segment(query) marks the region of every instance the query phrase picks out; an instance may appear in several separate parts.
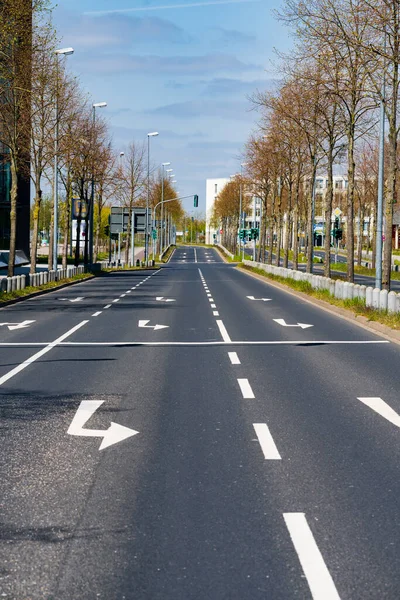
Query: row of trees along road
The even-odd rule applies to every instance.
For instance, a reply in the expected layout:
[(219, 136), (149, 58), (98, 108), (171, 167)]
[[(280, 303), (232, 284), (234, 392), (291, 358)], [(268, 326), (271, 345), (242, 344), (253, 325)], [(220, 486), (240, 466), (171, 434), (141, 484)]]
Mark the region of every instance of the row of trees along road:
[[(128, 207), (130, 212), (135, 205), (144, 206), (147, 193), (147, 176), (144, 166), (145, 147), (137, 142), (132, 142), (121, 160), (113, 147), (108, 123), (99, 114), (93, 119), (93, 103), (76, 78), (67, 72), (65, 61), (58, 59), (55, 51), (61, 44), (53, 27), (51, 9), (47, 0), (2, 0), (0, 10), (0, 143), (6, 149), (5, 162), (10, 163), (11, 180), (9, 277), (13, 274), (15, 261), (19, 181), (21, 177), (30, 177), (35, 191), (31, 216), (31, 273), (36, 270), (40, 217), (44, 189), (49, 189), (51, 199), (54, 191), (54, 175), (53, 171), (56, 125), (58, 125), (58, 167), (60, 187), (60, 236), (62, 243), (62, 265), (66, 267), (70, 237), (71, 209), (73, 197), (84, 200), (89, 208), (85, 217), (78, 218), (75, 263), (80, 261), (80, 240), (84, 221), (88, 232), (88, 223), (91, 210), (97, 215), (95, 232), (94, 259), (98, 254), (104, 233), (102, 214), (110, 203)], [(48, 266), (53, 267), (53, 230), (54, 208), (52, 204), (51, 215)], [(152, 168), (151, 187), (151, 198), (157, 198), (158, 180)], [(88, 236), (85, 236), (84, 263), (89, 262)], [(180, 202), (176, 202), (174, 210), (180, 210)]]
[[(279, 54), (279, 82), (273, 92), (256, 91), (251, 100), (260, 113), (260, 130), (248, 140), (244, 153), (246, 190), (261, 197), (263, 219), (261, 235), (260, 252), (268, 237), (277, 248), (278, 255), (282, 244), (286, 266), (291, 248), (295, 268), (298, 260), (298, 231), (307, 231), (307, 271), (311, 272), (313, 255), (313, 184), (317, 174), (327, 173), (328, 183), (325, 193), (318, 197), (326, 226), (325, 246), (326, 258), (330, 255), (330, 226), (334, 204), (338, 200), (333, 177), (336, 163), (347, 161), (347, 188), (340, 199), (346, 222), (345, 241), (347, 252), (347, 280), (354, 281), (354, 256), (357, 238), (357, 259), (360, 264), (363, 234), (359, 224), (367, 216), (374, 225), (374, 234), (368, 240), (375, 258), (378, 170), (379, 107), (382, 100), (389, 129), (385, 144), (386, 155), (384, 175), (384, 256), (382, 282), (384, 289), (390, 286), (392, 243), (393, 205), (397, 203), (399, 115), (400, 5), (399, 0), (285, 0), (283, 9), (275, 15), (292, 29), (295, 45), (289, 56)], [(216, 204), (216, 215), (221, 218), (231, 243), (236, 243), (236, 230), (238, 223), (238, 196), (230, 203), (223, 199), (224, 191)], [(287, 222), (285, 239), (282, 239), (282, 225), (285, 214)], [(325, 275), (330, 276), (330, 260), (325, 260)], [(227, 187), (232, 191), (237, 183), (233, 182)], [(383, 98), (384, 81), (387, 94)]]

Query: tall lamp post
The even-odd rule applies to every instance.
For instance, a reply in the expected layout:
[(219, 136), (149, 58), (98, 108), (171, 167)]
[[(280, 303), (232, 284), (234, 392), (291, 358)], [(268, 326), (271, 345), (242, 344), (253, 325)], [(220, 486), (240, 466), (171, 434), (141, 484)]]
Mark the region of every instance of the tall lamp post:
[(149, 213), (150, 195), (150, 138), (158, 136), (160, 134), (157, 132), (151, 132), (147, 134), (148, 143), (147, 162), (147, 192), (146, 207), (145, 230), (145, 263), (147, 267), (148, 262), (149, 248), (149, 218), (148, 211)]
[(172, 169), (169, 169), (165, 170), (165, 166), (170, 166), (171, 162), (164, 162), (166, 163), (162, 163), (162, 188), (161, 209), (161, 218), (160, 239), (160, 251), (162, 254), (163, 250), (163, 214), (164, 194), (164, 172), (172, 172)]
[[(248, 163), (241, 163), (240, 167), (240, 206), (239, 227), (239, 231), (244, 229), (244, 225), (242, 215), (242, 203), (243, 205), (242, 196), (243, 192), (242, 191), (243, 168), (243, 167), (247, 166)], [(242, 260), (244, 260), (244, 238), (243, 241), (243, 246), (240, 236), (239, 237), (239, 255), (240, 253), (240, 249), (242, 246)]]
[(59, 108), (58, 104), (59, 88), (59, 62), (60, 56), (66, 56), (74, 54), (74, 48), (68, 47), (70, 48), (63, 48), (55, 51), (56, 57), (56, 87), (55, 110), (55, 136), (54, 159), (54, 183), (53, 200), (54, 204), (53, 235), (53, 270), (57, 272), (58, 264), (58, 147), (59, 125), (59, 114), (58, 116)]
[[(93, 262), (93, 251), (94, 241), (93, 237), (94, 225), (94, 195), (95, 185), (94, 164), (93, 160), (92, 182), (91, 197), (91, 202), (89, 218), (89, 238), (90, 242), (89, 251), (89, 262), (92, 266)], [(95, 132), (96, 112), (96, 108), (103, 108), (107, 106), (107, 102), (101, 102), (92, 104), (93, 116), (93, 136)], [(87, 236), (88, 231), (85, 235)]]

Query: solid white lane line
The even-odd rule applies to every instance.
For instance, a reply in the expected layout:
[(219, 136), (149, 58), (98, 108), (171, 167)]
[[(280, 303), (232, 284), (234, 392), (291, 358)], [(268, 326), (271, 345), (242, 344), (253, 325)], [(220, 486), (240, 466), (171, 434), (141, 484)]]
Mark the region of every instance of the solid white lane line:
[(95, 317), (100, 316), (98, 315), (102, 314), (102, 311), (98, 311), (96, 312), (91, 316)]
[(211, 304), (211, 306), (210, 304), (211, 308), (216, 308), (216, 304)]
[(255, 397), (249, 382), (248, 379), (239, 379), (237, 380), (239, 385), (244, 399), (254, 399)]
[(253, 426), (265, 458), (267, 460), (281, 460), (281, 457), (266, 423), (254, 423)]
[(231, 342), (231, 339), (225, 327), (222, 320), (216, 320), (216, 322), (220, 331), (222, 338), (224, 342)]
[(197, 260), (197, 252), (195, 247), (194, 249), (195, 263), (199, 262)]
[(119, 302), (119, 299), (115, 299), (111, 302), (115, 303)]
[(394, 425), (400, 428), (400, 415), (392, 408), (380, 397), (358, 397), (358, 399), (370, 408)]
[(3, 385), (7, 381), (26, 368), (55, 347), (69, 337), (78, 330), (89, 322), (89, 320), (85, 320), (80, 323), (55, 340), (47, 345), (42, 349), (19, 365), (0, 378), (0, 385)]
[(109, 305), (104, 306), (104, 309), (107, 309), (111, 307), (111, 304), (107, 304)]
[(219, 312), (215, 310), (214, 312), (213, 310), (213, 316), (219, 316)]
[(299, 559), (302, 568), (314, 600), (340, 600), (340, 598), (328, 569), (317, 545), (304, 513), (284, 513), (283, 516)]
[[(292, 341), (236, 341), (238, 340), (224, 341), (219, 341), (182, 342), (154, 342), (132, 341), (85, 342), (62, 342), (58, 346), (77, 346), (98, 347), (137, 346), (184, 347), (206, 347), (229, 346), (258, 346), (281, 345), (287, 345), (300, 346), (315, 345), (315, 341), (310, 342)], [(50, 342), (0, 342), (0, 348), (17, 347), (38, 347), (47, 346)], [(368, 344), (385, 343), (390, 343), (386, 341), (348, 341), (323, 341), (317, 343), (328, 345)]]
[(228, 355), (232, 364), (234, 365), (241, 364), (240, 360), (237, 353), (235, 352), (228, 352)]

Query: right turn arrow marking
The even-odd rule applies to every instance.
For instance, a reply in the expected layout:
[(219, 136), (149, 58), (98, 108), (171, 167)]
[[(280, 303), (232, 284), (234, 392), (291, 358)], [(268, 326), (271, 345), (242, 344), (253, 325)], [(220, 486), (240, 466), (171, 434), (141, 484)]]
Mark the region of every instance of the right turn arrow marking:
[(67, 432), (69, 435), (85, 437), (102, 437), (103, 439), (99, 448), (101, 450), (120, 442), (139, 433), (139, 432), (121, 425), (112, 422), (107, 430), (102, 430), (84, 429), (84, 426), (91, 417), (102, 404), (105, 401), (82, 401), (75, 415)]
[(273, 319), (275, 322), (282, 326), (287, 327), (299, 327), (303, 329), (304, 329), (312, 327), (314, 326), (310, 324), (301, 323), (293, 324), (287, 324), (284, 319)]
[(150, 328), (156, 331), (162, 329), (167, 328), (170, 326), (156, 324), (155, 326), (148, 325), (148, 322), (149, 324), (150, 320), (139, 320), (138, 324), (139, 328)]

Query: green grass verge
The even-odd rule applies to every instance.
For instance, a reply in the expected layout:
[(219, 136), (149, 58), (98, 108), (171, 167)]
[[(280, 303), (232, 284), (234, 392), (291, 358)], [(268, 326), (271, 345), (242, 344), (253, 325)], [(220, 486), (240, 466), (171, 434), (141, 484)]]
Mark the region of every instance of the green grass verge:
[(239, 267), (251, 272), (261, 275), (267, 279), (278, 282), (294, 290), (301, 292), (318, 299), (323, 300), (332, 305), (344, 308), (350, 311), (356, 316), (364, 316), (370, 321), (375, 321), (383, 324), (395, 330), (400, 330), (400, 314), (390, 314), (386, 311), (374, 309), (366, 306), (360, 299), (342, 300), (332, 297), (328, 290), (317, 290), (313, 289), (310, 283), (303, 281), (299, 281), (285, 278), (267, 273), (261, 269), (254, 267), (250, 267), (243, 265), (239, 265)]
[(167, 263), (170, 259), (173, 252), (176, 248), (175, 244), (174, 246), (170, 246), (168, 250), (161, 260), (162, 263)]
[[(376, 273), (376, 270), (361, 266), (355, 265), (354, 267), (354, 271), (356, 274), (368, 276), (375, 277)], [(331, 269), (337, 271), (343, 272), (347, 272), (347, 263), (331, 263)], [(392, 271), (391, 274), (391, 280), (400, 280), (400, 272)]]
[(34, 287), (29, 286), (21, 290), (17, 290), (13, 292), (7, 293), (0, 293), (0, 304), (8, 301), (24, 297), (39, 291), (56, 289), (66, 283), (82, 281), (91, 278), (93, 274), (87, 273), (79, 274), (70, 278), (67, 278), (60, 281), (54, 282), (50, 282), (46, 284), (40, 286)]

